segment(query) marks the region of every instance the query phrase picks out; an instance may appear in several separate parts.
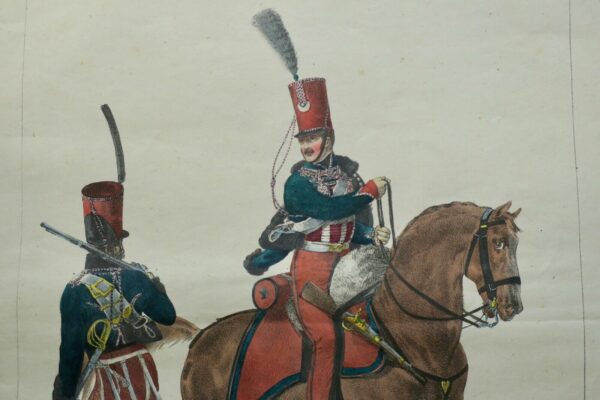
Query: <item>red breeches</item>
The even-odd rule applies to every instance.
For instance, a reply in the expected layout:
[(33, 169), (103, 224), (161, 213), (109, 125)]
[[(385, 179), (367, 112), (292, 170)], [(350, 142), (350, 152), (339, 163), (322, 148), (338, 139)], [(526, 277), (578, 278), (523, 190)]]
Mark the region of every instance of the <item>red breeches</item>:
[(138, 344), (104, 354), (100, 358), (99, 367), (96, 368), (91, 377), (94, 381), (91, 392), (85, 393), (81, 398), (93, 400), (111, 400), (119, 398), (123, 400), (141, 399), (150, 399), (155, 400), (159, 398), (158, 389), (158, 376), (155, 364), (152, 357), (143, 345)]
[(312, 360), (307, 383), (307, 400), (325, 400), (330, 399), (335, 370), (336, 350), (334, 323), (331, 317), (325, 312), (303, 299), (300, 295), (305, 284), (310, 281), (328, 292), (334, 267), (339, 257), (339, 253), (323, 253), (298, 250), (294, 256), (291, 268), (293, 280), (293, 293), (300, 319), (305, 332), (312, 344)]

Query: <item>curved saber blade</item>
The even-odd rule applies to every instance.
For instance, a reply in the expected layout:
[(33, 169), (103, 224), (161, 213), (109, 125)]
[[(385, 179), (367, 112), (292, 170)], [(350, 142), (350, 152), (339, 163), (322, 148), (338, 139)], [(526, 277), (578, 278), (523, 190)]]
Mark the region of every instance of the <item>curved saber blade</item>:
[(75, 399), (79, 399), (79, 395), (80, 395), (86, 382), (91, 374), (94, 370), (102, 353), (102, 350), (96, 349), (88, 363), (79, 378), (76, 388)]
[(125, 174), (124, 155), (120, 138), (120, 135), (113, 115), (108, 104), (101, 105), (101, 109), (108, 123), (114, 146), (117, 165), (118, 179), (119, 184), (125, 182)]

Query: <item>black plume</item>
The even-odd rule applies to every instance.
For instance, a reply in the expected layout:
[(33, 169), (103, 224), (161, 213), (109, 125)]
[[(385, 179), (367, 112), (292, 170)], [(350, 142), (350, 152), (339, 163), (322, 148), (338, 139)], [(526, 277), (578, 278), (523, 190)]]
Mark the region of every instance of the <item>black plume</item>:
[(288, 69), (296, 80), (298, 70), (296, 53), (288, 32), (284, 25), (282, 20), (278, 13), (271, 9), (265, 9), (253, 16), (253, 25), (259, 29), (282, 58)]

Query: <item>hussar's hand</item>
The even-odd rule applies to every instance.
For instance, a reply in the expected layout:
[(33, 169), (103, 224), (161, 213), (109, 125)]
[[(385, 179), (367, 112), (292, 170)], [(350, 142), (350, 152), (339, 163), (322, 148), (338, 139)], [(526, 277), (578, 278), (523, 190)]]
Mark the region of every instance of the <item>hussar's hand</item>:
[(265, 273), (268, 269), (268, 267), (266, 268), (261, 267), (253, 265), (253, 259), (262, 252), (262, 248), (258, 248), (255, 250), (250, 254), (246, 257), (243, 263), (243, 267), (252, 275), (261, 275)]
[(372, 180), (375, 184), (377, 186), (378, 194), (378, 198), (380, 198), (385, 194), (388, 182), (388, 178), (381, 176), (383, 177), (377, 177), (372, 179)]
[(384, 245), (388, 242), (391, 236), (391, 231), (387, 228), (378, 226), (374, 228), (373, 242), (377, 245), (383, 244)]

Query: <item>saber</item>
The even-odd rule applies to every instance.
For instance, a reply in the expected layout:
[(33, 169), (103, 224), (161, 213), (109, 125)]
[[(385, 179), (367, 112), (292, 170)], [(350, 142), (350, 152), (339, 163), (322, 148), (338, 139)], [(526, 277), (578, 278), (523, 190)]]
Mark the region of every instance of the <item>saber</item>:
[(144, 265), (137, 263), (129, 263), (110, 255), (95, 247), (72, 236), (62, 232), (43, 222), (39, 225), (50, 233), (70, 242), (70, 243), (98, 256), (104, 260), (118, 265), (119, 266), (126, 269), (131, 269), (150, 274), (148, 268)]
[(80, 396), (82, 390), (91, 373), (95, 368), (102, 353), (102, 349), (96, 349), (89, 361), (80, 377), (76, 388), (75, 395), (75, 399), (79, 399), (79, 394)]
[(119, 132), (114, 117), (110, 108), (107, 104), (101, 105), (101, 109), (107, 121), (109, 127), (115, 149), (116, 163), (117, 161), (118, 182), (122, 184), (125, 180), (125, 172), (124, 155)]
[[(108, 340), (111, 330), (111, 323), (107, 320), (98, 320), (92, 324), (93, 325), (89, 328), (95, 330), (97, 324), (102, 325), (102, 332), (97, 342), (91, 344), (96, 348), (88, 363), (80, 376), (77, 384), (74, 398), (79, 400), (79, 396), (83, 389), (89, 377), (96, 367), (103, 352), (106, 348), (106, 344)], [(119, 394), (115, 392), (113, 386), (113, 393), (115, 395), (115, 400), (120, 400)]]
[(365, 320), (360, 317), (360, 310), (355, 314), (345, 311), (342, 315), (342, 326), (345, 330), (359, 333), (373, 344), (379, 347), (396, 361), (401, 367), (409, 372), (422, 384), (427, 383), (427, 379), (415, 370), (413, 366), (388, 343), (384, 340), (367, 324)]

